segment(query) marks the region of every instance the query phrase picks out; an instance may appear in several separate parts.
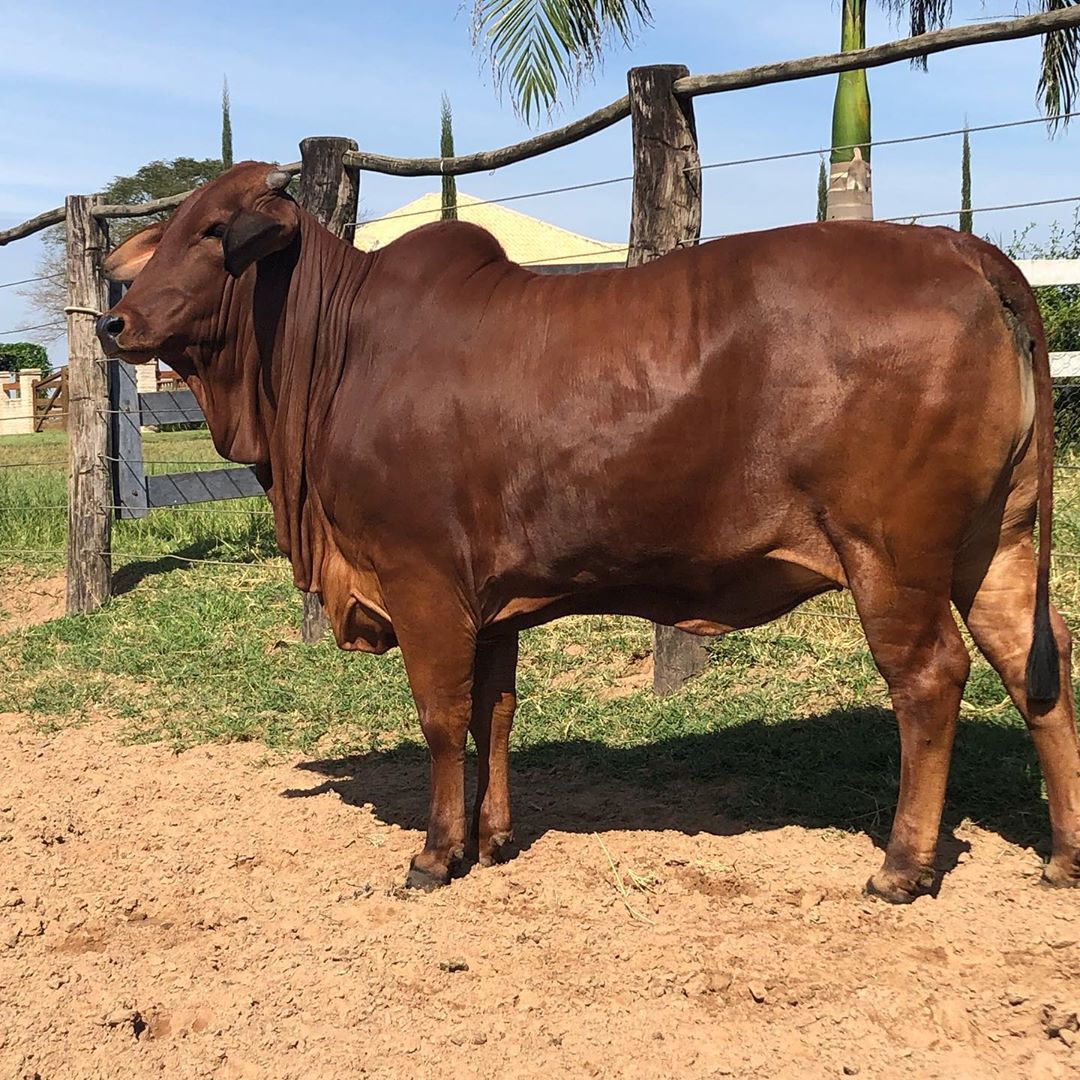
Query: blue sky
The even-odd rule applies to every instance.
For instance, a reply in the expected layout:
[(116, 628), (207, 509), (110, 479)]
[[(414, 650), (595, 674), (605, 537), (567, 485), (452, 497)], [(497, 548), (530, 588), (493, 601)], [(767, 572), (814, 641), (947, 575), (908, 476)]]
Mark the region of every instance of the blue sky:
[[(4, 19), (5, 69), (0, 94), (0, 229), (62, 202), (65, 194), (89, 192), (155, 158), (216, 156), (219, 149), (219, 102), (222, 74), (230, 79), (236, 159), (296, 160), (300, 138), (315, 134), (350, 135), (367, 149), (404, 157), (437, 152), (439, 94), (452, 97), (458, 152), (496, 147), (530, 134), (493, 90), (486, 66), (470, 47), (468, 13), (457, 1), (391, 4), (318, 0), (291, 6), (196, 0), (177, 8), (131, 0), (118, 20), (115, 3), (40, 0), (9, 7)], [(762, 5), (723, 5), (714, 0), (653, 0), (655, 20), (632, 51), (614, 50), (602, 72), (551, 122), (562, 123), (624, 94), (627, 66), (680, 61), (699, 74), (835, 50), (840, 18), (831, 0), (778, 0)], [(871, 72), (875, 138), (887, 138), (1034, 116), (1039, 43), (1033, 39), (967, 49), (932, 58), (929, 75), (900, 64)], [(815, 148), (828, 142), (834, 78), (697, 98), (696, 113), (703, 162)], [(972, 137), (975, 206), (1080, 194), (1080, 129), (1052, 140), (1039, 125)], [(746, 230), (806, 220), (814, 213), (817, 160), (807, 159), (708, 171), (704, 189), (704, 234)], [(959, 202), (959, 139), (880, 149), (874, 155), (875, 210), (879, 218), (953, 208)], [(460, 179), (460, 189), (484, 198), (627, 174), (630, 169), (629, 126), (625, 122), (581, 144), (500, 171)], [(517, 202), (514, 207), (597, 239), (625, 242), (628, 226), (629, 184)], [(367, 174), (363, 177), (361, 213), (372, 216), (391, 210), (436, 184)], [(1071, 220), (1071, 206), (990, 214), (975, 218), (978, 232), (1004, 238), (1033, 221), (1043, 232), (1051, 220)], [(0, 249), (0, 283), (32, 275), (41, 251), (33, 238)], [(0, 289), (0, 330), (42, 321), (15, 289)], [(956, 0), (953, 24), (1010, 13), (1011, 3), (987, 7), (975, 0)], [(868, 34), (874, 43), (903, 35), (876, 11)]]

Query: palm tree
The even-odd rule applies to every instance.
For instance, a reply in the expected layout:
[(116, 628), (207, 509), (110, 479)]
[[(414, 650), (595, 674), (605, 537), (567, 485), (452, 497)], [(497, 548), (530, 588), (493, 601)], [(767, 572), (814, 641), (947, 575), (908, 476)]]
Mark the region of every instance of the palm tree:
[[(508, 87), (515, 107), (528, 122), (555, 105), (561, 88), (572, 94), (613, 44), (630, 45), (638, 32), (652, 21), (648, 0), (472, 0), (472, 33), (474, 46), (488, 51), (497, 89)], [(828, 217), (873, 217), (870, 178), (871, 110), (865, 70), (839, 74), (834, 108), (828, 202)], [(1044, 36), (1038, 91), (1044, 111), (1050, 119), (1071, 110), (1077, 95), (1080, 33), (1071, 29)], [(943, 27), (952, 15), (952, 0), (878, 0), (879, 5), (899, 20), (907, 16), (913, 36)], [(841, 0), (841, 50), (849, 51), (865, 47), (866, 0)], [(1047, 11), (1071, 6), (1080, 0), (1028, 0), (1029, 11)]]
[[(871, 118), (870, 101), (865, 70), (839, 74), (833, 116), (831, 167), (827, 217), (871, 219), (873, 215), (870, 165)], [(1072, 29), (1044, 36), (1037, 94), (1053, 131), (1059, 122), (1056, 117), (1071, 111), (1077, 92), (1078, 47), (1080, 40), (1076, 30)], [(952, 0), (879, 0), (880, 5), (898, 20), (907, 16), (910, 34), (914, 36), (944, 27), (952, 15)], [(865, 29), (867, 0), (842, 0), (841, 52), (866, 47)], [(1028, 0), (1028, 11), (1046, 11), (1072, 6), (1077, 0)], [(912, 62), (925, 69), (927, 65), (924, 59)]]

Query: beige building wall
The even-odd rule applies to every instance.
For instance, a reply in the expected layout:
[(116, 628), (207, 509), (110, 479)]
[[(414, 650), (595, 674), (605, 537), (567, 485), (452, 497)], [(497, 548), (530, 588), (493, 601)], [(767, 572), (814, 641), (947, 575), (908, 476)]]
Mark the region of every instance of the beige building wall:
[(136, 366), (136, 378), (137, 390), (139, 394), (157, 392), (158, 361), (151, 363)]
[(0, 402), (0, 435), (24, 434), (33, 432), (33, 382), (42, 376), (40, 370), (30, 369), (19, 373), (17, 377), (10, 371), (0, 371), (0, 386), (16, 382), (18, 388), (10, 398), (6, 392)]

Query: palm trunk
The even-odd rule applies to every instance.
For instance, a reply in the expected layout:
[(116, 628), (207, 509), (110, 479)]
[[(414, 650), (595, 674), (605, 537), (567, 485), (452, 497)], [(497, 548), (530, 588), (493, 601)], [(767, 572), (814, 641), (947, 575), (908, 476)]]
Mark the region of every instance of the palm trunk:
[[(827, 213), (828, 220), (840, 219), (873, 220), (870, 165), (871, 109), (865, 69), (839, 74), (833, 114), (831, 161)], [(842, 52), (865, 48), (866, 0), (842, 0)]]

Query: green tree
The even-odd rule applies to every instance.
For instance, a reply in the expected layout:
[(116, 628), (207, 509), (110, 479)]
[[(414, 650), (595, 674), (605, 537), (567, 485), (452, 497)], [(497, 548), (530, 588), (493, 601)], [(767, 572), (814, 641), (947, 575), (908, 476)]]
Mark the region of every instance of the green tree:
[[(440, 156), (445, 158), (454, 156), (454, 142), (452, 126), (452, 112), (448, 96), (444, 93), (441, 99), (441, 107)], [(441, 192), (441, 220), (458, 220), (456, 179), (451, 175), (444, 175), (442, 179)]]
[(230, 97), (227, 77), (223, 77), (222, 104), (221, 158), (222, 168), (227, 170), (234, 165), (233, 153), (233, 143), (230, 108)]
[(817, 191), (817, 207), (816, 220), (820, 222), (826, 220), (827, 214), (828, 186), (828, 176), (825, 164), (824, 157), (819, 158), (819, 165)]
[[(221, 160), (180, 157), (170, 161), (162, 160), (149, 162), (130, 176), (116, 176), (102, 192), (108, 204), (140, 204), (188, 190), (208, 181), (221, 173), (223, 166)], [(42, 233), (43, 252), (37, 268), (39, 280), (20, 291), (46, 321), (62, 322), (66, 303), (65, 280), (65, 229), (62, 224), (46, 230)], [(116, 219), (109, 222), (110, 239), (114, 245), (153, 221), (169, 216), (167, 211), (145, 217)], [(49, 342), (56, 340), (64, 333), (64, 325), (55, 325), (37, 332), (42, 340)]]
[(959, 232), (973, 233), (973, 215), (971, 207), (971, 175), (970, 142), (969, 133), (965, 122), (962, 146), (961, 177), (961, 209), (959, 217)]
[(18, 372), (24, 370), (40, 370), (43, 377), (49, 374), (51, 369), (45, 348), (38, 343), (24, 342), (1, 342), (0, 347), (0, 370), (12, 372)]

